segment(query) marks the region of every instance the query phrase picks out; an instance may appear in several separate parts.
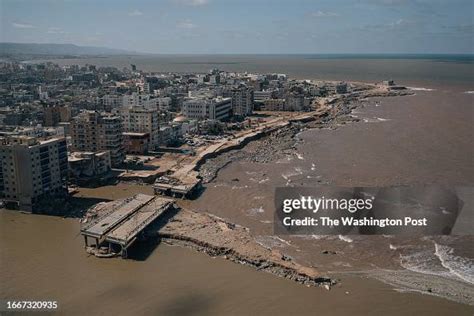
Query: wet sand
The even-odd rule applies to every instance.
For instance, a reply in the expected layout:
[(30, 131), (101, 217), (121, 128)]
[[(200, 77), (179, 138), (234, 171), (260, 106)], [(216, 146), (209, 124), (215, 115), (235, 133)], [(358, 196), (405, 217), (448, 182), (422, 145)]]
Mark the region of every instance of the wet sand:
[[(78, 234), (79, 224), (77, 220), (46, 216), (20, 214), (13, 211), (1, 210), (0, 215), (0, 242), (1, 256), (0, 273), (2, 277), (0, 296), (4, 298), (27, 299), (54, 299), (59, 301), (61, 314), (70, 315), (97, 314), (192, 315), (200, 314), (213, 315), (237, 315), (248, 314), (277, 315), (288, 314), (311, 315), (320, 313), (326, 315), (345, 315), (349, 314), (366, 315), (399, 315), (405, 313), (415, 313), (421, 315), (443, 315), (447, 314), (466, 315), (472, 314), (473, 309), (465, 305), (448, 302), (442, 299), (429, 296), (397, 292), (380, 282), (363, 278), (347, 277), (341, 285), (328, 291), (322, 288), (308, 287), (217, 258), (213, 259), (206, 255), (183, 248), (160, 245), (145, 260), (99, 259), (87, 255), (83, 249), (82, 239)], [(138, 252), (146, 252), (144, 248)]]

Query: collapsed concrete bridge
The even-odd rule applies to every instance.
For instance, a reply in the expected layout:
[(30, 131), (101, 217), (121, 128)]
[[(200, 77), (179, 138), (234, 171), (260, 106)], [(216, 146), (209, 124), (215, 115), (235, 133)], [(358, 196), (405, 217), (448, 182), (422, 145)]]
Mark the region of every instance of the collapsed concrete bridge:
[[(110, 257), (120, 255), (126, 259), (128, 248), (136, 241), (138, 237), (147, 227), (168, 210), (175, 207), (172, 199), (141, 194), (138, 194), (132, 197), (111, 202), (105, 203), (101, 203), (95, 206), (92, 212), (100, 215), (81, 227), (81, 235), (84, 235), (85, 246), (88, 252), (99, 257)], [(93, 244), (89, 244), (90, 239), (94, 240)]]

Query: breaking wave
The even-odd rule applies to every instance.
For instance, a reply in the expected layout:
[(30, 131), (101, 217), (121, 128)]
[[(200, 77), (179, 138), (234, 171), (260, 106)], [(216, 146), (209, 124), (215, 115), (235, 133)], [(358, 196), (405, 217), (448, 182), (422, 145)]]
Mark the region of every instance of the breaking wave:
[(352, 239), (347, 236), (342, 235), (338, 235), (338, 238), (342, 241), (349, 243), (352, 243), (353, 241), (353, 239)]
[(406, 87), (410, 90), (415, 91), (434, 91), (435, 89), (428, 88), (418, 87)]
[(466, 282), (474, 284), (474, 261), (467, 258), (460, 257), (453, 254), (454, 250), (453, 248), (435, 243), (435, 255), (440, 259), (441, 265), (454, 275), (455, 275)]
[(438, 244), (434, 242), (434, 252), (430, 250), (426, 250), (406, 255), (400, 255), (400, 262), (401, 266), (408, 270), (424, 274), (434, 275), (465, 282), (470, 284), (474, 284), (474, 261), (470, 259), (454, 255), (454, 249), (448, 246)]

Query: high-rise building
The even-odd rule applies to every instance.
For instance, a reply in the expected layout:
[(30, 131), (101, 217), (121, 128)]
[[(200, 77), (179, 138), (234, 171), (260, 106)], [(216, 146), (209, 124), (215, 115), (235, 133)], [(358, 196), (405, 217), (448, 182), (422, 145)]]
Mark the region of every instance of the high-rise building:
[(43, 115), (44, 125), (47, 126), (56, 126), (60, 121), (60, 116), (59, 107), (55, 106), (48, 106), (50, 107), (45, 107), (43, 110)]
[(65, 138), (57, 137), (44, 140), (38, 140), (37, 138), (25, 136), (11, 136), (13, 137), (0, 138), (0, 197), (5, 201), (18, 203), (20, 209), (32, 212), (36, 204), (44, 199), (67, 195), (67, 176), (68, 172), (67, 147)]
[(130, 133), (147, 133), (149, 136), (149, 147), (154, 150), (159, 144), (159, 113), (157, 109), (148, 109), (144, 107), (135, 106), (130, 108), (125, 108), (120, 112), (123, 120), (124, 131)]
[(304, 95), (299, 93), (294, 92), (292, 93), (288, 93), (286, 99), (285, 106), (285, 110), (288, 111), (301, 111), (305, 109), (305, 104)]
[(231, 91), (232, 107), (232, 112), (234, 116), (244, 117), (252, 114), (253, 109), (254, 93), (253, 89), (251, 89), (245, 86), (241, 86), (236, 88)]
[(119, 116), (104, 114), (94, 111), (84, 111), (72, 120), (71, 125), (71, 129), (72, 149), (75, 151), (85, 151), (94, 152), (106, 150), (110, 151), (111, 161), (113, 167), (121, 164), (125, 157), (123, 143), (123, 134), (122, 121)]
[(61, 122), (68, 122), (71, 118), (71, 110), (69, 107), (65, 106), (60, 106), (57, 105), (53, 106), (49, 106), (44, 108), (43, 110), (44, 116), (43, 114), (44, 124), (46, 126), (56, 126)]

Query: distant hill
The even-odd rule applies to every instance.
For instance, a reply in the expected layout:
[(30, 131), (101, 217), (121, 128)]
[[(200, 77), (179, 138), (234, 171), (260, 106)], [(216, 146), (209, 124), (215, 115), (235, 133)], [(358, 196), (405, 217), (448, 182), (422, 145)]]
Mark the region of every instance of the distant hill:
[(140, 53), (117, 49), (106, 48), (104, 47), (82, 46), (71, 44), (51, 44), (29, 43), (0, 43), (0, 55), (4, 56), (7, 55), (49, 55), (47, 56), (56, 55), (75, 55), (79, 56), (84, 55), (128, 55), (132, 54), (135, 55)]

